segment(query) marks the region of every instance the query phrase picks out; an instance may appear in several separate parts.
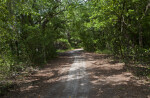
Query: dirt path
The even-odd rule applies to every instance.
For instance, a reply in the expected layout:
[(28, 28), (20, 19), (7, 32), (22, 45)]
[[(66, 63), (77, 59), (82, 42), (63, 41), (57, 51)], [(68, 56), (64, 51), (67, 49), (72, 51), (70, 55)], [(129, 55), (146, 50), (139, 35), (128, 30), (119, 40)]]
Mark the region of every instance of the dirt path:
[[(49, 92), (42, 96), (44, 98), (87, 98), (88, 96), (90, 86), (89, 88), (89, 82), (87, 74), (85, 70), (86, 70), (85, 62), (84, 57), (80, 55), (81, 53), (80, 54), (81, 49), (79, 49), (77, 50), (72, 51), (69, 53), (73, 54), (74, 61), (69, 70), (69, 72), (67, 76), (67, 79), (62, 79), (59, 84), (55, 85), (51, 88), (50, 87)], [(60, 91), (58, 89), (63, 85), (64, 85), (64, 89)]]
[(124, 64), (122, 63), (114, 62), (110, 57), (112, 56), (106, 55), (82, 52), (81, 48), (76, 50), (72, 51), (63, 54), (58, 58), (49, 62), (49, 64), (44, 68), (37, 72), (37, 73), (27, 77), (24, 80), (19, 82), (20, 86), (18, 87), (13, 91), (13, 90), (6, 96), (3, 98), (150, 98), (150, 87), (149, 82), (139, 79), (131, 74), (131, 73), (126, 71), (124, 68)]
[(113, 61), (109, 55), (98, 54), (90, 53), (85, 53), (85, 57), (88, 59), (86, 60), (87, 66), (87, 72), (89, 73), (91, 86), (92, 86), (91, 92), (89, 94), (89, 98), (150, 98), (150, 83), (146, 81), (143, 78), (142, 80), (137, 77), (136, 77), (129, 72), (128, 73), (126, 69), (124, 69), (124, 63), (121, 63)]

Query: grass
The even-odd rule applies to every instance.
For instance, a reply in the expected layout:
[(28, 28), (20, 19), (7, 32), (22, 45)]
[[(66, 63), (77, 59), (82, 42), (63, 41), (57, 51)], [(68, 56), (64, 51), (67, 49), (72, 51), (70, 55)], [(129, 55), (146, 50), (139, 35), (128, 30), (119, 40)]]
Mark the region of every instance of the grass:
[(61, 53), (72, 50), (75, 48), (70, 48), (68, 49), (64, 49), (66, 50), (60, 49), (59, 49), (55, 52), (60, 53)]

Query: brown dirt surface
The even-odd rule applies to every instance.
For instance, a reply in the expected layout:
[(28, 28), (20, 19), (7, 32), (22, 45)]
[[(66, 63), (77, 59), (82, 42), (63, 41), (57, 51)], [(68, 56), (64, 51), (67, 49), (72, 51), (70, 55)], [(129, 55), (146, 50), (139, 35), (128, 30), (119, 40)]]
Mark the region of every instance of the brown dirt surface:
[(150, 83), (147, 81), (143, 79), (142, 80), (128, 72), (124, 68), (124, 63), (122, 63), (116, 62), (112, 60), (110, 55), (100, 54), (90, 53), (84, 52), (81, 50), (74, 50), (76, 51), (72, 51), (61, 54), (57, 59), (52, 60), (43, 68), (38, 71), (34, 74), (26, 77), (21, 81), (17, 82), (18, 86), (14, 89), (9, 92), (8, 95), (7, 95), (2, 98), (150, 98)]
[(150, 83), (144, 79), (142, 80), (135, 76), (131, 73), (124, 69), (124, 63), (121, 63), (113, 61), (111, 56), (102, 54), (89, 53), (85, 53), (85, 55), (87, 59), (87, 71), (89, 74), (90, 78), (90, 82), (92, 87), (89, 98), (150, 98)]

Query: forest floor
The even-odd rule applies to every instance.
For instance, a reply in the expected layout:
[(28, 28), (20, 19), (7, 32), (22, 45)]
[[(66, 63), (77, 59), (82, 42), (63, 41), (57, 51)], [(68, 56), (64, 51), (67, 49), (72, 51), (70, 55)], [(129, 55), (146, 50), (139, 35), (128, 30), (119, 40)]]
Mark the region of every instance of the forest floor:
[(31, 75), (27, 76), (22, 80), (18, 81), (18, 85), (15, 89), (10, 91), (4, 98), (150, 98), (150, 83), (144, 79), (140, 79), (129, 72), (124, 68), (124, 63), (121, 63), (113, 61), (112, 56), (109, 55), (92, 53), (85, 52), (81, 49), (78, 49), (71, 51), (64, 53), (63, 53), (56, 59), (49, 61), (49, 63), (43, 68), (39, 70), (35, 73)]

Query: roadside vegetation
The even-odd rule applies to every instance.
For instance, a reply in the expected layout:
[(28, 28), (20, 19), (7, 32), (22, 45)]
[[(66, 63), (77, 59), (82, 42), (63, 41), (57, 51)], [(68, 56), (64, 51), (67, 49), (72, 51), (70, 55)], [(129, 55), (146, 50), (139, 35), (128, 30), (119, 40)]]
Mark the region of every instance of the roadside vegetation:
[(0, 95), (4, 94), (4, 88), (8, 88), (11, 82), (9, 84), (6, 80), (11, 80), (18, 76), (23, 72), (29, 72), (28, 68), (32, 67), (35, 68), (39, 65), (47, 64), (45, 63), (52, 58), (56, 57), (58, 52), (62, 52), (65, 50), (82, 47), (87, 51), (101, 53), (112, 54), (115, 58), (120, 59), (130, 68), (128, 69), (133, 69), (139, 75), (150, 76), (150, 1), (148, 0), (129, 0), (0, 0), (0, 90)]

